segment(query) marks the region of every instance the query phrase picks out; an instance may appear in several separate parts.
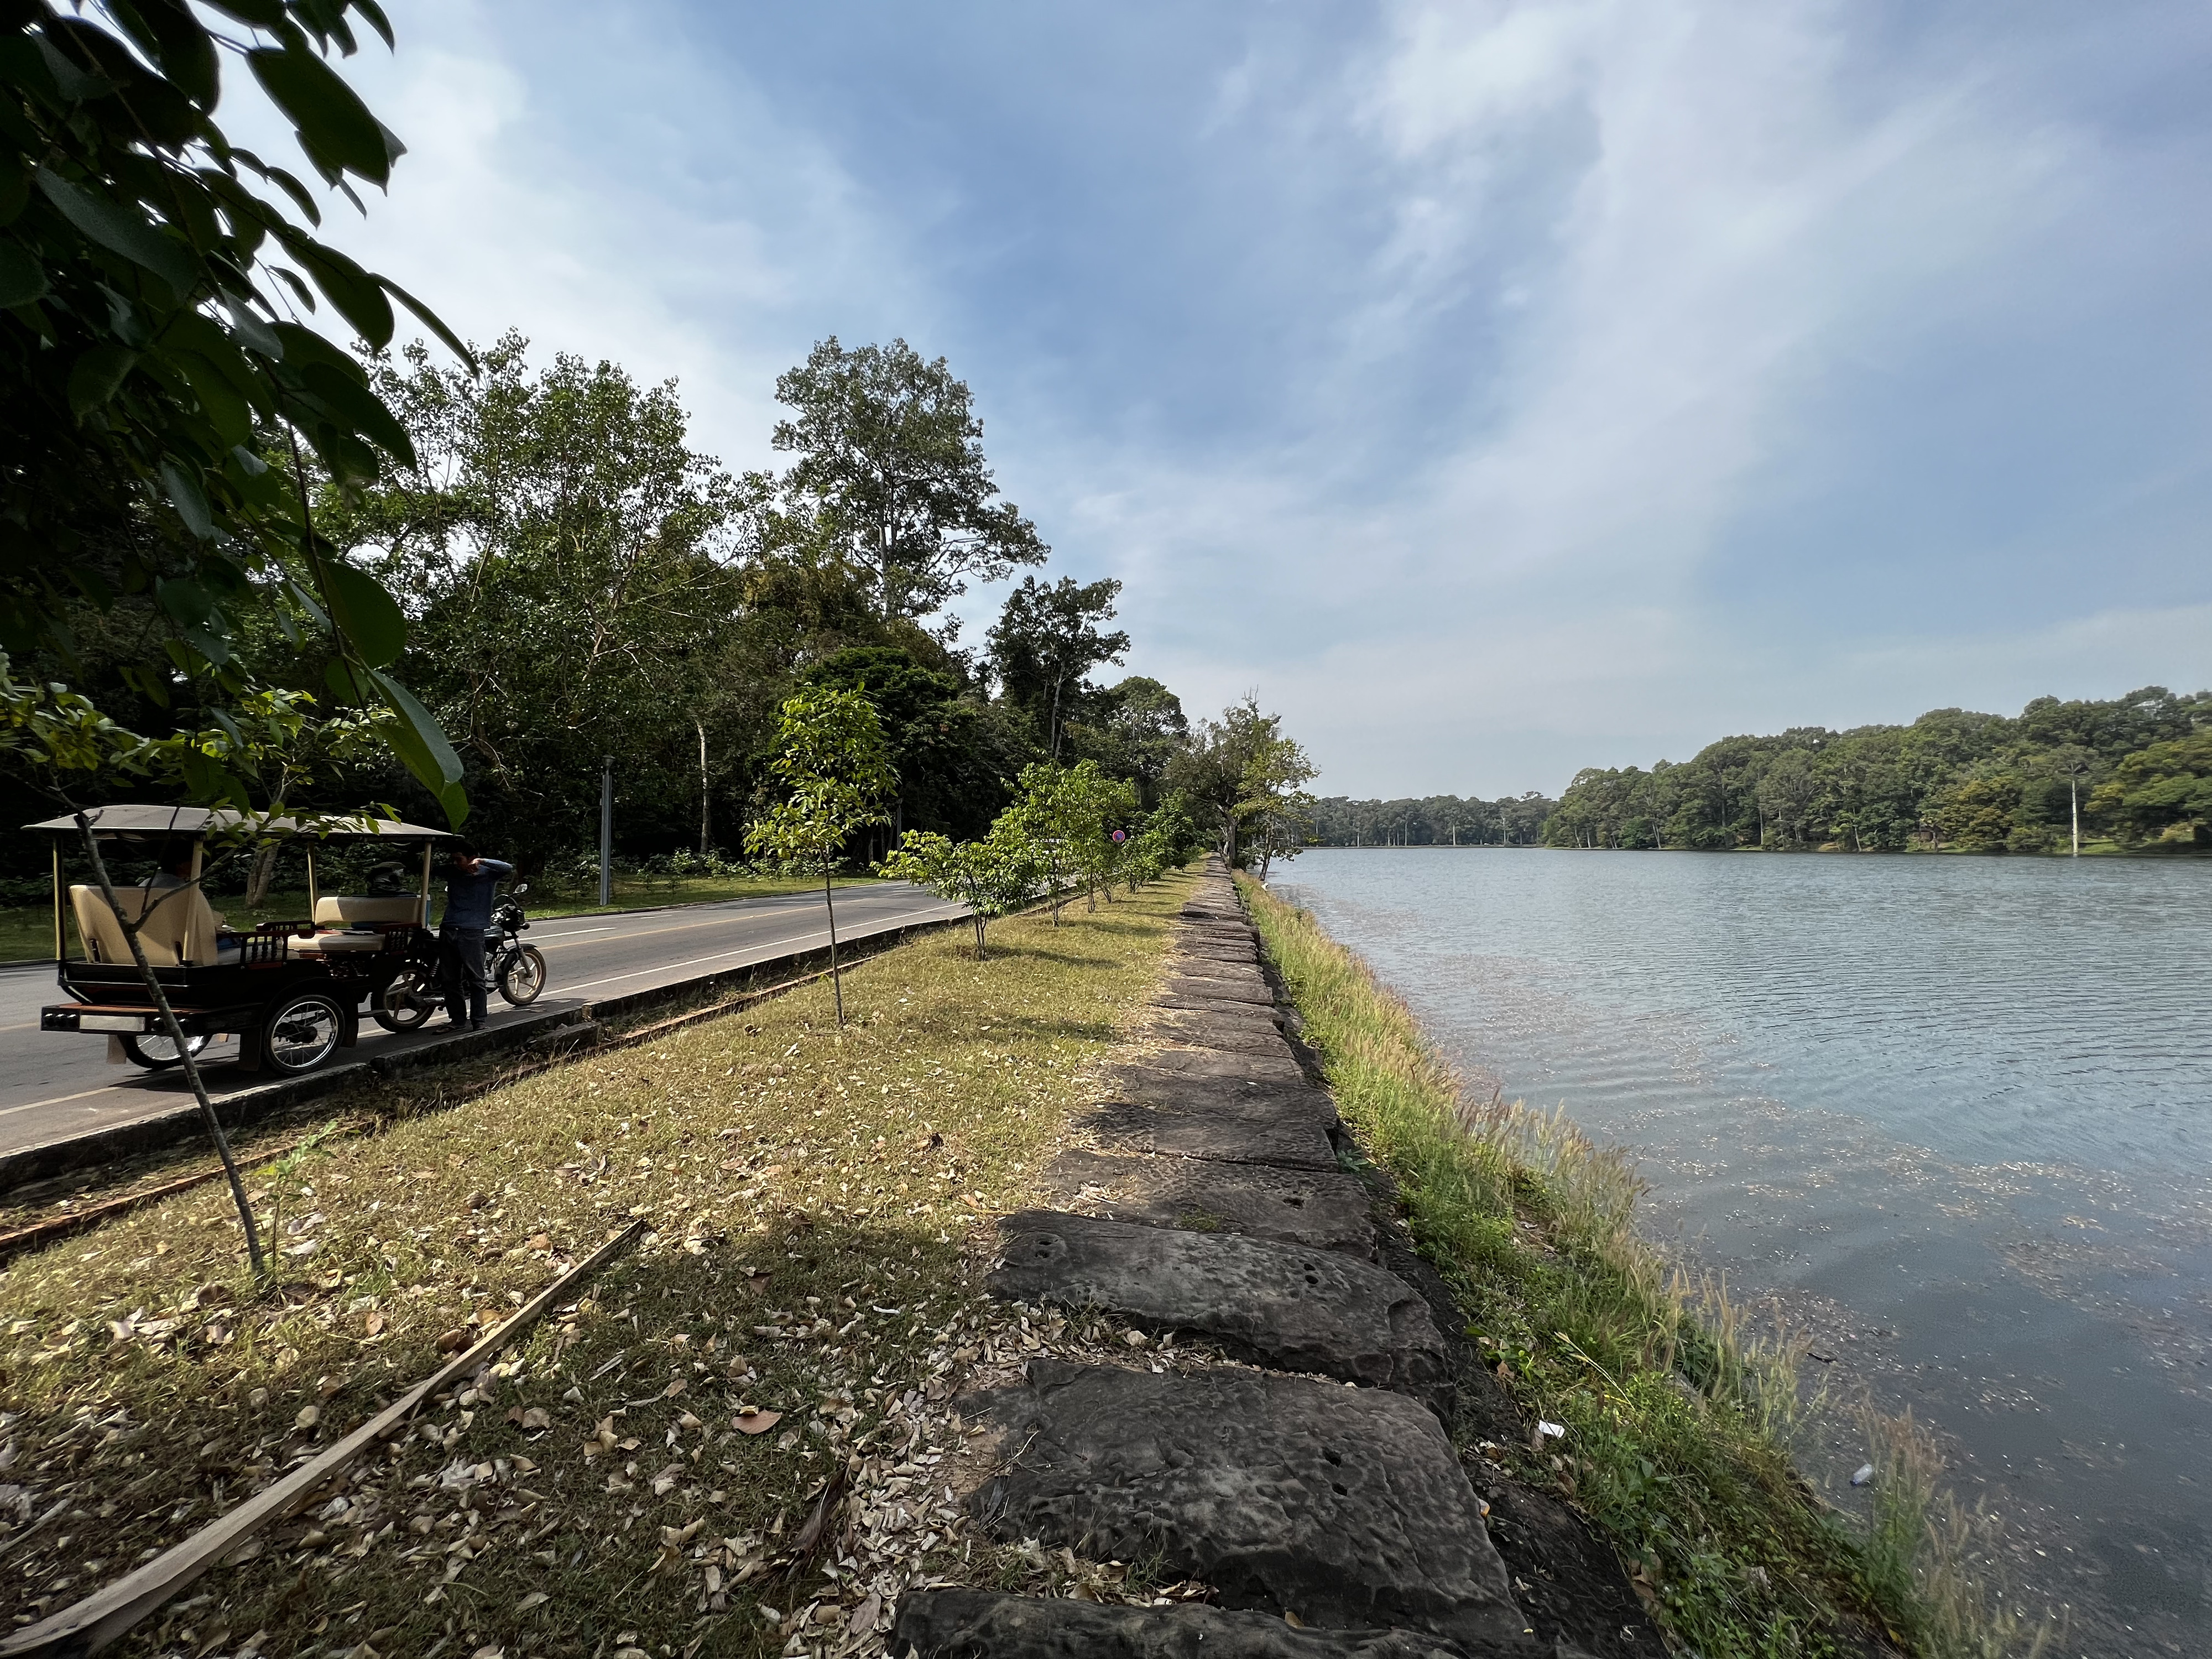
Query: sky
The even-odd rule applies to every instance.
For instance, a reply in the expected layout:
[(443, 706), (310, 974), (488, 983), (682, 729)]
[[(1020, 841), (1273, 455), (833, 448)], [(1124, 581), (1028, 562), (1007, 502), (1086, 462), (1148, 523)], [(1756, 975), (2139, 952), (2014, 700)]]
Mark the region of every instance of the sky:
[[(331, 238), (425, 299), (471, 339), (520, 327), (542, 356), (562, 349), (679, 384), (697, 446), (733, 468), (772, 466), (773, 381), (819, 340), (906, 340), (971, 386), (996, 477), (1054, 550), (1049, 574), (1120, 578), (1131, 671), (1162, 678), (1200, 714), (1253, 691), (1309, 749), (1329, 795), (1557, 793), (1578, 768), (1683, 758), (1721, 734), (1905, 720), (1936, 706), (2014, 712), (2028, 699), (2212, 684), (2212, 7), (2154, 1), (1460, 0), (1450, 4), (568, 4), (560, 0), (391, 0), (399, 50), (370, 45), (346, 72), (410, 149), (364, 220), (335, 210)], [(962, 602), (976, 641), (1004, 590)]]

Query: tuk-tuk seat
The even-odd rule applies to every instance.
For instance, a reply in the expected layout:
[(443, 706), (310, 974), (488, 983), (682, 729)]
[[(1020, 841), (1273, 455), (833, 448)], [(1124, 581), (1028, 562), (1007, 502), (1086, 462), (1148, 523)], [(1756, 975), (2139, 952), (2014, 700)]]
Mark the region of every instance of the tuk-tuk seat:
[[(152, 912), (137, 938), (149, 964), (155, 966), (214, 966), (238, 957), (235, 944), (226, 949), (219, 937), (222, 916), (211, 909), (203, 891), (197, 887), (185, 890), (127, 886), (116, 890), (123, 912), (134, 921)], [(125, 965), (133, 960), (122, 926), (97, 886), (76, 884), (70, 888), (70, 907), (93, 960)]]
[(317, 929), (313, 938), (295, 941), (291, 947), (295, 953), (374, 952), (383, 949), (386, 933), (393, 928), (420, 925), (423, 901), (417, 896), (332, 896), (319, 897), (312, 916)]
[(422, 922), (422, 899), (415, 895), (393, 896), (327, 896), (320, 897), (315, 905), (313, 918), (319, 927), (356, 928), (380, 924), (416, 926)]

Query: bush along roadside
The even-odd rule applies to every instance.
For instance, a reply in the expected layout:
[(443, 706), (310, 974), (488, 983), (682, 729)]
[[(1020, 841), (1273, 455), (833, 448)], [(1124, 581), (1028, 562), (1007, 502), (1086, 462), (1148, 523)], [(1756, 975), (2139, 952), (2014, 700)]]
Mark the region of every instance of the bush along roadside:
[(1595, 1147), (1560, 1115), (1468, 1100), (1407, 1008), (1313, 919), (1240, 876), (1239, 886), (1348, 1126), (1395, 1188), (1416, 1246), (1454, 1291), (1477, 1357), (1528, 1416), (1528, 1436), (1508, 1435), (1466, 1409), (1455, 1430), (1465, 1453), (1565, 1498), (1602, 1528), (1674, 1645), (1711, 1659), (1802, 1659), (1899, 1650), (1942, 1659), (1988, 1659), (2040, 1650), (2050, 1632), (2013, 1620), (1979, 1576), (1981, 1530), (1933, 1486), (1931, 1448), (1910, 1424), (1869, 1421), (1881, 1470), (1871, 1522), (1856, 1523), (1823, 1503), (1793, 1468), (1788, 1446), (1824, 1401), (1800, 1395), (1797, 1346), (1784, 1335), (1754, 1336), (1715, 1285), (1693, 1283), (1636, 1235), (1632, 1221), (1642, 1183), (1620, 1152)]

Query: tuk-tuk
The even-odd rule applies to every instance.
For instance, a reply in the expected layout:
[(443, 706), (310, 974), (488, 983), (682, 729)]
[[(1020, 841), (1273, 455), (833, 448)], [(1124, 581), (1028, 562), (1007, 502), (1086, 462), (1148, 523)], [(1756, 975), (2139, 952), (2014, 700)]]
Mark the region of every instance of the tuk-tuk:
[[(432, 859), (437, 844), (453, 838), (446, 831), (363, 816), (301, 827), (283, 818), (258, 826), (306, 847), (309, 917), (262, 924), (243, 933), (227, 930), (199, 884), (209, 837), (240, 829), (240, 815), (221, 809), (116, 805), (87, 812), (105, 861), (150, 854), (167, 866), (163, 875), (115, 887), (118, 902), (143, 926), (138, 941), (195, 1056), (216, 1035), (237, 1036), (240, 1068), (296, 1074), (313, 1070), (355, 1042), (364, 1008), (390, 1030), (421, 1025), (437, 1003), (437, 940), (427, 926)], [(97, 884), (64, 884), (64, 847), (79, 842), (76, 818), (66, 816), (24, 827), (53, 835), (54, 936), (59, 987), (74, 1000), (41, 1009), (41, 1030), (107, 1035), (112, 1055), (155, 1070), (181, 1063), (131, 953), (125, 933)], [(373, 842), (405, 856), (403, 876), (368, 894), (322, 893), (318, 887), (314, 850), (334, 842)], [(66, 951), (65, 910), (82, 947), (75, 958)]]

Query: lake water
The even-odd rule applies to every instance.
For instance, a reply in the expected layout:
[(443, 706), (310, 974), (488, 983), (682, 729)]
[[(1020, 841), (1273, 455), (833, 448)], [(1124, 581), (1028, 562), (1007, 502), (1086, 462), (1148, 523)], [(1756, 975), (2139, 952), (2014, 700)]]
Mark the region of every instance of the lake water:
[(1864, 1381), (1886, 1406), (1908, 1405), (1945, 1438), (1962, 1496), (1985, 1498), (2015, 1529), (2022, 1588), (2074, 1608), (2069, 1652), (2102, 1655), (2212, 1654), (2212, 862), (1902, 856), (1875, 858), (1439, 848), (1311, 851), (1274, 872), (1273, 890), (1308, 908), (1406, 999), (1477, 1091), (1566, 1109), (1595, 1138), (1631, 1148), (1652, 1187), (1646, 1227), (1728, 1276), (1738, 1297), (1776, 1293), (1849, 1388)]

